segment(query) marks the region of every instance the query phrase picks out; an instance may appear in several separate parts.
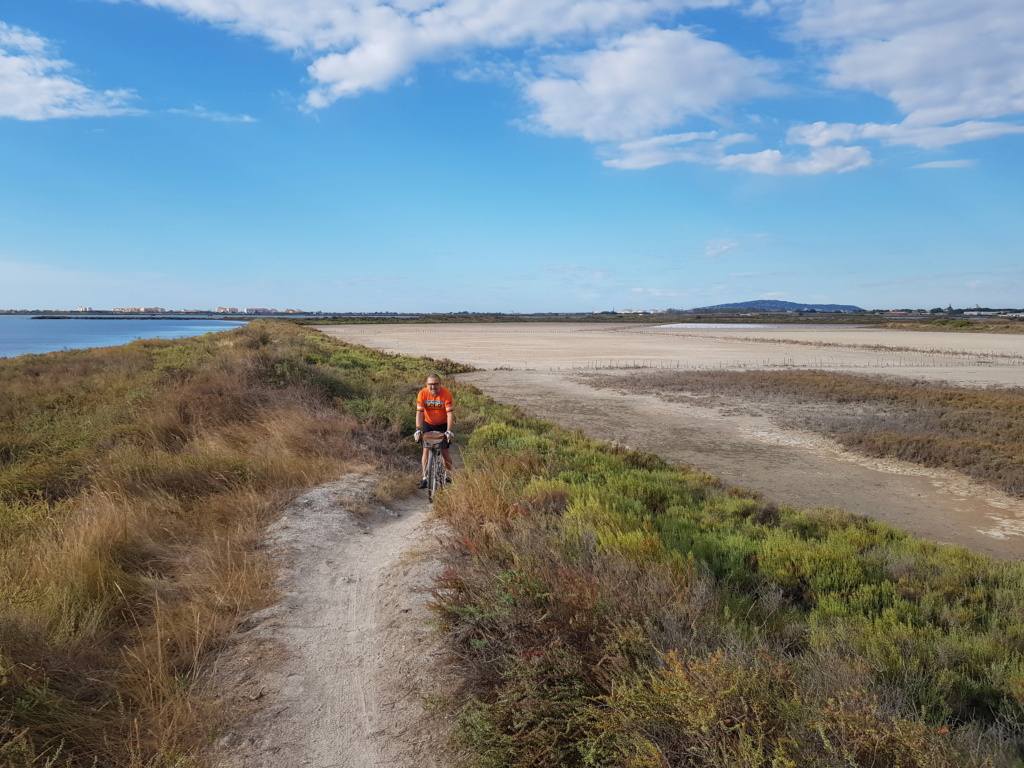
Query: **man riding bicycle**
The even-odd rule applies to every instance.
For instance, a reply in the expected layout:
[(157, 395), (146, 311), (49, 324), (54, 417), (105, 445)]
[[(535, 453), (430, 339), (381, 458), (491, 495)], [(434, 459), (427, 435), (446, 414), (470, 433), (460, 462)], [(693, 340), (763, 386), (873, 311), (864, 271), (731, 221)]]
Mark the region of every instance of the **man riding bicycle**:
[[(441, 445), (441, 452), (447, 473), (452, 472), (452, 464), (448, 449), (454, 436), (452, 429), (454, 420), (454, 402), (450, 391), (441, 385), (439, 375), (433, 374), (426, 378), (426, 385), (418, 394), (416, 408), (416, 431), (413, 439), (419, 443), (424, 432), (443, 432), (445, 438)], [(418, 488), (426, 489), (428, 484), (426, 468), (429, 449), (424, 445), (422, 455), (423, 478)], [(450, 482), (450, 474), (447, 481)]]

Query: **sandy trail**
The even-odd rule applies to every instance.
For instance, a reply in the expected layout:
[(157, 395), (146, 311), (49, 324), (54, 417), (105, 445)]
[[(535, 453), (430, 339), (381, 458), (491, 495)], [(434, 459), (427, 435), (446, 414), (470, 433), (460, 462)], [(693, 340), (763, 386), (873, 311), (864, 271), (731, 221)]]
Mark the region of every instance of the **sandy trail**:
[(526, 323), (516, 324), (321, 326), (322, 330), (344, 340), (391, 351), (459, 360), (486, 370), (461, 376), (494, 398), (523, 408), (526, 412), (606, 440), (614, 440), (713, 473), (726, 483), (758, 491), (770, 499), (800, 507), (840, 507), (882, 520), (932, 540), (963, 545), (991, 555), (1013, 559), (1024, 558), (1024, 502), (980, 485), (958, 473), (930, 470), (904, 462), (867, 459), (848, 452), (830, 440), (814, 434), (780, 427), (769, 408), (738, 402), (713, 407), (588, 386), (583, 377), (633, 364), (655, 368), (674, 367), (745, 369), (797, 366), (950, 381), (973, 386), (1024, 386), (1024, 337), (989, 334), (921, 333), (835, 327), (692, 329)]
[(427, 624), (431, 577), (438, 567), (436, 523), (428, 522), (429, 506), (421, 495), (366, 516), (352, 512), (373, 478), (354, 474), (314, 489), (295, 500), (269, 532), (268, 544), (284, 561), (277, 585), (283, 596), (277, 603), (251, 617), (220, 660), (214, 683), (225, 693), (226, 705), (243, 709), (243, 721), (220, 738), (214, 758), (225, 768), (369, 768), (373, 766), (429, 768), (445, 764), (449, 736), (444, 722), (424, 712), (424, 695), (438, 694), (446, 678), (439, 639)]

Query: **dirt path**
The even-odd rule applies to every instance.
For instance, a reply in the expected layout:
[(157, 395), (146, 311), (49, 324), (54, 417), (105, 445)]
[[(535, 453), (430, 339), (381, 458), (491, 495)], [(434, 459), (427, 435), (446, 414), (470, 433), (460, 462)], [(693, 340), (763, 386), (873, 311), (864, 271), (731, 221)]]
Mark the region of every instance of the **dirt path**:
[(430, 768), (447, 764), (447, 724), (424, 711), (424, 696), (441, 693), (446, 678), (438, 639), (427, 623), (430, 580), (437, 567), (437, 524), (428, 521), (429, 507), (421, 495), (368, 515), (354, 513), (373, 478), (352, 475), (314, 489), (295, 500), (269, 532), (268, 545), (282, 558), (283, 566), (277, 585), (283, 597), (269, 608), (254, 615), (221, 658), (215, 678), (228, 706), (239, 707), (246, 713), (242, 723), (220, 738), (215, 758), (223, 768)]
[(485, 370), (464, 376), (493, 398), (522, 407), (527, 412), (605, 440), (614, 440), (711, 472), (728, 484), (759, 491), (769, 498), (799, 507), (836, 506), (868, 515), (937, 541), (964, 545), (981, 552), (1010, 559), (1024, 559), (1024, 502), (980, 486), (958, 473), (929, 470), (908, 463), (861, 458), (818, 435), (779, 428), (769, 415), (754, 413), (742, 403), (713, 408), (588, 386), (578, 379), (585, 371), (621, 371), (624, 366), (713, 369), (815, 368), (956, 382), (968, 386), (1024, 386), (1024, 337), (989, 334), (921, 333), (837, 327), (693, 328), (682, 329), (582, 324), (512, 324), (324, 326), (320, 329), (341, 339), (391, 351), (455, 359)]

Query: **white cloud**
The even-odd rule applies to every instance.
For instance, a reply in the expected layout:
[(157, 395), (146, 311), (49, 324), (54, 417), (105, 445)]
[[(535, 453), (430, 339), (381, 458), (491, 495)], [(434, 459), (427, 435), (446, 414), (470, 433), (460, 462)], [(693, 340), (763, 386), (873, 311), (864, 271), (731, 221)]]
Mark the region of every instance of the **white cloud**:
[(912, 167), (923, 169), (958, 169), (975, 167), (976, 161), (969, 159), (959, 159), (957, 160), (934, 161), (918, 164)]
[(319, 85), (307, 95), (307, 105), (312, 108), (323, 108), (340, 98), (354, 96), (368, 90), (383, 90), (412, 69), (418, 58), (422, 58), (429, 52), (417, 37), (410, 21), (389, 10), (377, 14), (382, 22), (371, 38), (358, 44), (344, 53), (331, 53), (316, 60), (308, 69), (309, 74)]
[(925, 149), (935, 149), (965, 142), (993, 138), (1004, 135), (1024, 133), (1024, 126), (998, 122), (969, 121), (951, 126), (915, 126), (904, 123), (894, 124), (883, 124), (869, 123), (863, 124), (819, 122), (794, 126), (787, 134), (788, 143), (820, 147), (835, 143), (848, 143), (869, 139), (879, 140), (888, 145), (910, 145)]
[(733, 240), (715, 240), (708, 243), (705, 249), (705, 257), (710, 260), (720, 260), (726, 253), (740, 248), (740, 243)]
[(232, 115), (217, 111), (212, 111), (198, 105), (194, 105), (191, 109), (171, 109), (167, 111), (172, 114), (207, 119), (216, 122), (235, 122), (250, 123), (257, 122), (255, 118), (245, 114), (236, 115)]
[(596, 50), (573, 55), (550, 57), (546, 63), (551, 74), (531, 82), (526, 89), (526, 96), (538, 108), (531, 121), (537, 129), (555, 134), (579, 136), (589, 141), (634, 140), (650, 136), (652, 132), (681, 124), (690, 116), (714, 117), (726, 103), (777, 93), (779, 89), (764, 77), (776, 69), (772, 63), (747, 59), (721, 43), (703, 39), (687, 29), (661, 29), (651, 27), (624, 35)]
[[(728, 134), (720, 137), (715, 131), (702, 133), (672, 134), (634, 142), (623, 142), (616, 147), (621, 156), (603, 162), (607, 166), (626, 170), (643, 169), (674, 162), (688, 162), (705, 164), (727, 170), (741, 170), (762, 175), (808, 175), (849, 172), (870, 165), (873, 158), (868, 150), (859, 146), (828, 146), (814, 143), (806, 156), (787, 155), (776, 149), (768, 149), (752, 153), (725, 153), (727, 148), (739, 143), (755, 141), (756, 137), (749, 134)], [(831, 141), (847, 136), (848, 132), (836, 131)], [(834, 132), (820, 131), (831, 137)], [(808, 140), (792, 143), (810, 144)]]
[(505, 58), (500, 60), (480, 61), (471, 61), (453, 73), (456, 78), (465, 82), (482, 82), (499, 83), (518, 87), (523, 81), (521, 66), (509, 59)]
[(431, 0), (297, 0), (288, 3), (271, 0), (139, 0), (149, 6), (165, 9), (225, 27), (239, 34), (261, 36), (278, 48), (316, 57), (308, 72), (317, 85), (307, 94), (308, 107), (323, 108), (340, 98), (386, 88), (412, 71), (419, 62), (447, 58), (474, 48), (500, 49), (523, 45), (546, 45), (564, 39), (598, 35), (647, 23), (650, 18), (688, 8), (726, 6), (735, 0)]
[(713, 163), (715, 159), (721, 156), (725, 148), (734, 144), (757, 139), (749, 134), (729, 134), (722, 137), (715, 131), (663, 135), (635, 141), (623, 142), (617, 145), (614, 151), (620, 156), (604, 161), (605, 166), (626, 170), (645, 169), (676, 162)]
[(135, 112), (125, 105), (134, 95), (128, 90), (94, 91), (64, 72), (72, 68), (69, 62), (55, 57), (50, 45), (45, 39), (19, 27), (0, 22), (0, 116), (32, 121), (60, 118), (116, 115)]
[(753, 173), (771, 175), (813, 175), (825, 173), (844, 173), (868, 166), (873, 161), (870, 152), (862, 147), (833, 147), (813, 148), (807, 157), (790, 157), (775, 149), (764, 150), (756, 153), (725, 155), (717, 163), (720, 168), (743, 170)]
[(984, 120), (1024, 113), (1024, 19), (1018, 0), (905, 0), (896, 4), (888, 0), (805, 0), (797, 26), (798, 34), (840, 49), (828, 62), (828, 81), (836, 87), (866, 90), (890, 100), (906, 115), (906, 124), (914, 126), (934, 126), (965, 121)]

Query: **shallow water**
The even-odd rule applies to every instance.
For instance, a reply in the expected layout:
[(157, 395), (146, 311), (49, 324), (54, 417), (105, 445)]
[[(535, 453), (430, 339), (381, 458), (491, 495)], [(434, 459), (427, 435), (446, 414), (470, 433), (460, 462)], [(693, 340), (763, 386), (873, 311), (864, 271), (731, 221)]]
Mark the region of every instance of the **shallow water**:
[(211, 319), (145, 319), (139, 318), (117, 319), (113, 318), (35, 319), (30, 315), (0, 315), (0, 357), (11, 357), (24, 354), (120, 345), (142, 338), (178, 338), (231, 329), (246, 324), (242, 322)]

